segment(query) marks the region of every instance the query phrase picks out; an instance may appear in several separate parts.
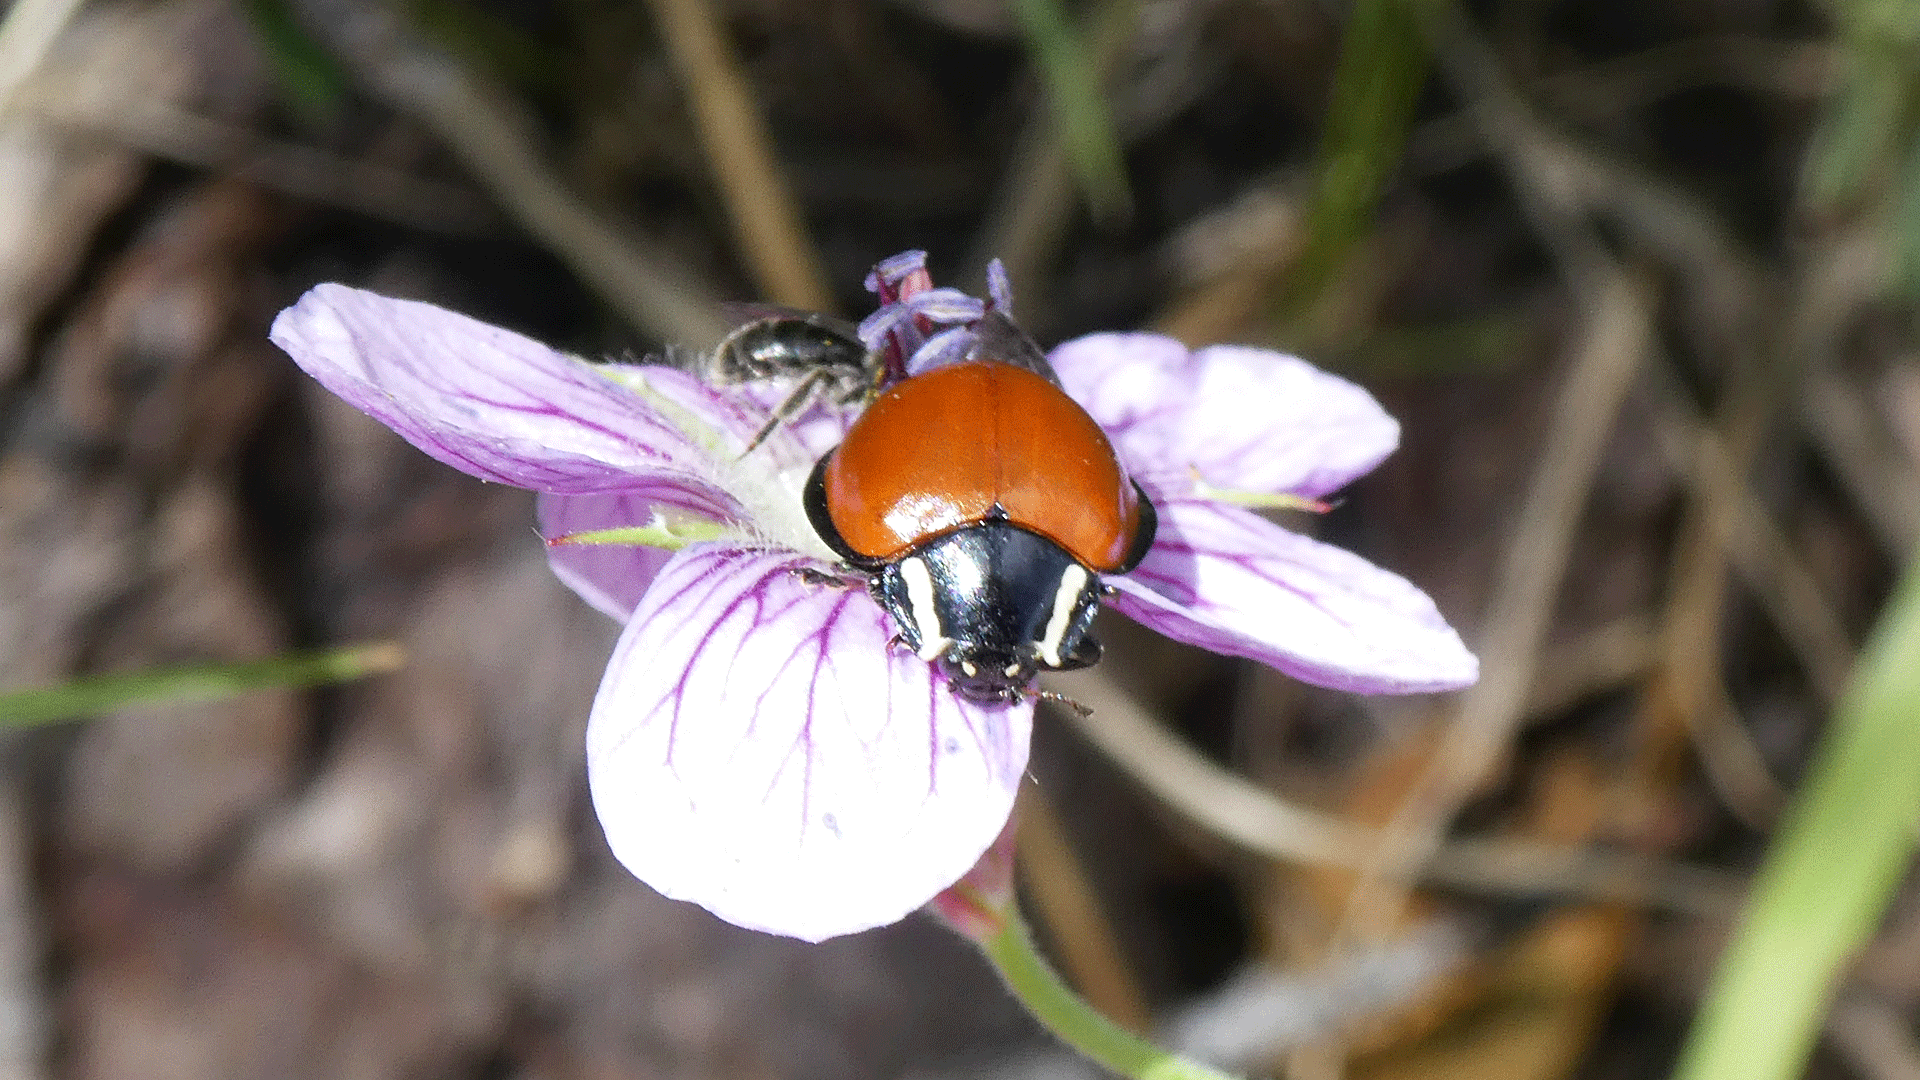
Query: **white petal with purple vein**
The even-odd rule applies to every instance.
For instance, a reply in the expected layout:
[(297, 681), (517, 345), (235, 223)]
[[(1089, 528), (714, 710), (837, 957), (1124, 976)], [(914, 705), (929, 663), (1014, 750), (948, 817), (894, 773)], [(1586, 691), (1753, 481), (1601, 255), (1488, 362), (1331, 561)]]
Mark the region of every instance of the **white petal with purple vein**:
[(304, 369), (343, 399), (375, 417), (431, 456), (480, 478), (545, 491), (591, 492), (630, 487), (639, 479), (703, 476), (704, 453), (666, 418), (588, 364), (519, 335), (425, 303), (393, 299), (335, 284), (316, 286), (276, 318), (270, 337)]
[(637, 876), (668, 896), (693, 901), (737, 925), (815, 941), (897, 921), (963, 875), (994, 839), (1008, 815), (1025, 765), (1031, 726), (1031, 705), (985, 708), (965, 704), (940, 683), (927, 663), (888, 648), (891, 626), (863, 589), (810, 583), (794, 571), (819, 564), (790, 553), (697, 544), (676, 556), (656, 577), (616, 649), (594, 706), (588, 737), (589, 776), (597, 812), (615, 855)]
[(1103, 333), (1064, 342), (1049, 356), (1065, 387), (1107, 431), (1131, 472), (1145, 484), (1174, 492), (1191, 490), (1191, 470), (1219, 488), (1316, 496), (1333, 491), (1372, 469), (1397, 446), (1399, 426), (1364, 389), (1291, 356), (1268, 350), (1238, 346), (1214, 346), (1190, 352), (1181, 342), (1160, 335)]
[(620, 365), (611, 375), (692, 435), (707, 455), (702, 464), (710, 481), (743, 509), (736, 519), (759, 539), (828, 560), (835, 558), (805, 517), (801, 497), (804, 484), (818, 458), (839, 444), (853, 419), (854, 411), (836, 402), (816, 400), (787, 422), (774, 427), (764, 443), (749, 453), (745, 451), (774, 410), (799, 383), (794, 377), (779, 377), (727, 386), (712, 386), (687, 371), (655, 365)]
[(1106, 580), (1120, 592), (1110, 602), (1115, 609), (1169, 637), (1212, 651), (1255, 659), (1309, 683), (1359, 693), (1409, 693), (1457, 689), (1478, 679), (1478, 663), (1424, 593), (1402, 578), (1345, 551), (1298, 535), (1240, 508), (1186, 500), (1159, 502), (1159, 539), (1142, 565), (1127, 575)]

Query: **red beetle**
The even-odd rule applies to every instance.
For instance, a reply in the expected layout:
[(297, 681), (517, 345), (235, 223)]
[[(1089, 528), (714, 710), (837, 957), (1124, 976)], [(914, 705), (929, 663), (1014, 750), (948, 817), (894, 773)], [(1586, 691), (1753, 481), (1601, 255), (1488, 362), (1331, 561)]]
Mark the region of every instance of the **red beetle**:
[(1040, 349), (1004, 315), (991, 311), (974, 326), (975, 344), (963, 358), (897, 382), (879, 394), (836, 448), (818, 462), (805, 489), (805, 510), (822, 539), (850, 565), (866, 573), (871, 591), (899, 628), (899, 640), (942, 671), (954, 690), (966, 699), (986, 703), (1019, 700), (1038, 671), (1082, 668), (1097, 662), (1101, 650), (1089, 631), (1105, 588), (1098, 575), (1128, 571), (1139, 563), (1153, 542), (1157, 516), (1143, 491), (1127, 476), (1103, 430), (1064, 392)]

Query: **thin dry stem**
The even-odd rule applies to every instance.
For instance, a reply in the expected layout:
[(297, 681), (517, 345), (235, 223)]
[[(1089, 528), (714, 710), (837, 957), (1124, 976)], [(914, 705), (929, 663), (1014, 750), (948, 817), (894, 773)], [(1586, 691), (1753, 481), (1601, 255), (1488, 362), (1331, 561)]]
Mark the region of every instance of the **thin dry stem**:
[[(1643, 708), (1648, 728), (1674, 724), (1686, 731), (1728, 807), (1755, 824), (1769, 822), (1782, 797), (1727, 696), (1721, 677), (1721, 644), (1729, 557), (1770, 561), (1751, 574), (1789, 641), (1802, 651), (1808, 673), (1829, 704), (1838, 698), (1850, 664), (1843, 631), (1806, 573), (1795, 571), (1790, 545), (1770, 537), (1763, 512), (1741, 495), (1748, 472), (1766, 444), (1781, 406), (1831, 352), (1842, 326), (1876, 285), (1862, 278), (1850, 260), (1834, 257), (1854, 246), (1845, 238), (1816, 246), (1791, 280), (1792, 295), (1764, 311), (1758, 299), (1769, 293), (1753, 292), (1755, 312), (1743, 322), (1761, 329), (1742, 335), (1740, 321), (1714, 335), (1726, 353), (1730, 384), (1715, 420), (1700, 427), (1693, 446), (1692, 499), (1673, 557), (1672, 582), (1659, 671), (1649, 682)], [(1648, 746), (1649, 773), (1673, 769), (1668, 752)]]
[[(1064, 239), (1074, 220), (1076, 189), (1053, 111), (1040, 101), (1032, 110), (1000, 187), (969, 256), (969, 265), (982, 275), (988, 260), (999, 257), (1014, 282), (1028, 285), (1038, 279), (1040, 269)], [(1105, 0), (1095, 14), (1089, 44), (1093, 68), (1109, 80), (1122, 61), (1133, 36), (1137, 0)]]
[(1725, 807), (1750, 828), (1763, 832), (1772, 828), (1786, 800), (1785, 793), (1761, 754), (1739, 712), (1721, 680), (1713, 676), (1700, 688), (1705, 698), (1684, 715), (1689, 737), (1707, 777)]
[(0, 113), (11, 109), (17, 92), (44, 62), (55, 41), (70, 21), (80, 4), (80, 0), (15, 0), (0, 23)]
[(1836, 372), (1815, 372), (1807, 378), (1798, 417), (1862, 511), (1862, 515), (1889, 557), (1903, 561), (1920, 543), (1920, 478), (1895, 450), (1862, 393)]
[(371, 11), (344, 0), (298, 0), (305, 23), (394, 107), (412, 116), (443, 140), (516, 221), (572, 268), (579, 278), (638, 328), (664, 340), (702, 349), (718, 341), (728, 327), (711, 290), (701, 287), (686, 262), (637, 238), (591, 209), (567, 187), (537, 149), (541, 142), (524, 108), (478, 76), (405, 35), (389, 11)]
[(22, 101), (25, 113), (77, 136), (105, 141), (191, 168), (227, 175), (303, 200), (332, 205), (370, 217), (429, 232), (469, 235), (497, 231), (504, 223), (489, 203), (473, 190), (369, 162), (346, 158), (309, 146), (271, 139), (235, 125), (150, 101), (133, 112), (76, 111), (73, 101)]
[(1843, 1057), (1869, 1080), (1920, 1080), (1920, 1048), (1908, 1019), (1880, 997), (1856, 990), (1845, 995), (1836, 1004), (1827, 1021), (1826, 1032)]
[(1018, 868), (1069, 977), (1091, 1004), (1113, 1022), (1138, 1034), (1148, 1033), (1152, 1018), (1139, 982), (1131, 969), (1097, 895), (1049, 800), (1036, 785), (1028, 785), (1021, 793), (1017, 816)]
[[(1058, 686), (1094, 711), (1087, 717), (1056, 710), (1086, 739), (1173, 810), (1226, 841), (1268, 858), (1348, 869), (1362, 869), (1383, 837), (1374, 831), (1289, 802), (1210, 761), (1155, 722), (1143, 707), (1099, 672), (1090, 672)], [(1611, 899), (1697, 914), (1723, 915), (1737, 902), (1741, 889), (1730, 875), (1637, 856), (1502, 839), (1463, 839), (1441, 845), (1415, 870), (1426, 879), (1479, 891), (1530, 896), (1554, 895)]]
[(809, 310), (829, 310), (834, 304), (818, 255), (774, 152), (766, 123), (755, 106), (750, 86), (724, 34), (717, 14), (708, 0), (648, 0), (691, 105), (695, 123), (731, 220), (740, 257), (749, 267), (764, 297), (775, 302)]
[(1731, 462), (1720, 439), (1682, 412), (1685, 406), (1672, 392), (1659, 419), (1661, 445), (1671, 466), (1689, 480), (1696, 498), (1725, 503), (1732, 522), (1727, 538), (1733, 562), (1798, 658), (1820, 697), (1829, 705), (1837, 701), (1853, 663), (1853, 647), (1832, 602), (1781, 529)]
[(1623, 617), (1584, 632), (1567, 641), (1545, 646), (1524, 711), (1528, 719), (1552, 717), (1592, 695), (1613, 689), (1642, 677), (1654, 659), (1655, 635), (1652, 619), (1643, 613)]
[(25, 783), (19, 775), (0, 775), (0, 1079), (25, 1080), (48, 1075), (47, 1061), (52, 1025), (43, 979), (47, 941), (40, 908), (31, 886), (34, 879), (32, 823)]
[(1570, 554), (1575, 530), (1620, 406), (1650, 346), (1651, 302), (1640, 285), (1616, 274), (1599, 291), (1571, 371), (1561, 389), (1549, 430), (1554, 433), (1530, 482), (1483, 623), (1487, 630), (1479, 645), (1482, 679), (1461, 695), (1458, 712), (1425, 774), (1399, 807), (1354, 891), (1345, 924), (1368, 937), (1384, 931), (1399, 914), (1412, 873), (1431, 858), (1456, 812), (1498, 768), (1520, 722)]

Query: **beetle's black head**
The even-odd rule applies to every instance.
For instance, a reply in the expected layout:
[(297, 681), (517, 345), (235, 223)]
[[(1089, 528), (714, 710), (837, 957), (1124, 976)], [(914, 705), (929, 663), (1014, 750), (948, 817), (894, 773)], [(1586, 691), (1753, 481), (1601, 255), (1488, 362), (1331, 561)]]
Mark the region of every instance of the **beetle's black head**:
[(916, 548), (879, 571), (873, 579), (874, 594), (899, 627), (901, 640), (924, 659), (936, 664), (957, 695), (982, 704), (1018, 701), (1030, 693), (1034, 674), (1042, 670), (1070, 670), (1097, 662), (1101, 648), (1089, 633), (1100, 595), (1100, 580), (1054, 542), (1003, 521), (987, 521), (949, 532)]
[(988, 656), (977, 650), (967, 650), (955, 645), (937, 659), (936, 665), (954, 693), (967, 700), (982, 704), (1010, 703), (1022, 700), (1038, 670), (1032, 658), (1006, 655)]

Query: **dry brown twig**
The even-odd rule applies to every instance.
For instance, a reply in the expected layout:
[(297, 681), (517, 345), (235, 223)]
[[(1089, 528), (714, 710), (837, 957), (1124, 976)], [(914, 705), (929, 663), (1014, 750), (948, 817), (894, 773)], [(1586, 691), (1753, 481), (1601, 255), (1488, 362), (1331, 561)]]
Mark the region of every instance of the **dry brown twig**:
[(1146, 997), (1126, 959), (1111, 925), (1052, 805), (1038, 785), (1029, 784), (1021, 791), (1017, 813), (1018, 870), (1072, 982), (1096, 1009), (1123, 1027), (1142, 1034), (1150, 1030), (1152, 1018)]
[[(1784, 539), (1768, 525), (1745, 481), (1787, 401), (1821, 371), (1853, 314), (1884, 287), (1878, 277), (1862, 270), (1879, 262), (1855, 257), (1861, 238), (1844, 234), (1806, 244), (1803, 257), (1780, 289), (1754, 293), (1753, 310), (1717, 337), (1728, 352), (1727, 389), (1715, 420), (1701, 427), (1693, 450), (1692, 501), (1676, 547), (1663, 662), (1644, 699), (1649, 723), (1677, 723), (1685, 729), (1728, 807), (1755, 824), (1766, 824), (1783, 799), (1731, 703), (1720, 676), (1720, 640), (1729, 559), (1754, 565), (1750, 578), (1826, 704), (1837, 699), (1850, 666), (1851, 648), (1839, 623)], [(1762, 300), (1785, 291), (1769, 308)]]
[(1699, 688), (1703, 698), (1686, 710), (1683, 719), (1692, 746), (1709, 781), (1725, 808), (1749, 827), (1761, 832), (1773, 826), (1786, 802), (1786, 794), (1753, 739), (1737, 707), (1719, 678), (1710, 678)]
[(0, 24), (0, 113), (12, 109), (14, 96), (39, 68), (80, 5), (80, 0), (16, 0)]
[[(1012, 280), (1030, 289), (1039, 277), (1040, 268), (1063, 240), (1073, 220), (1076, 190), (1054, 115), (1043, 100), (1032, 109), (990, 208), (985, 214), (967, 264), (982, 278), (987, 261), (999, 257)], [(1137, 6), (1135, 0), (1105, 0), (1094, 15), (1090, 44), (1092, 66), (1107, 79), (1117, 70), (1132, 40)]]
[(1845, 1059), (1869, 1080), (1920, 1080), (1920, 1043), (1916, 1041), (1908, 1019), (1881, 997), (1857, 990), (1843, 995), (1835, 1005), (1827, 1021), (1826, 1034)]
[[(1484, 46), (1463, 33), (1442, 50), (1451, 74), (1483, 117), (1483, 133), (1499, 152), (1576, 288), (1589, 288), (1612, 259), (1592, 239), (1584, 216), (1599, 213), (1611, 218), (1637, 245), (1676, 267), (1691, 330), (1702, 355), (1720, 360), (1726, 393), (1717, 421), (1689, 451), (1694, 497), (1675, 559), (1659, 672), (1649, 683), (1641, 729), (1656, 734), (1629, 772), (1644, 784), (1671, 769), (1672, 750), (1657, 730), (1677, 720), (1689, 735), (1728, 805), (1757, 824), (1769, 819), (1781, 796), (1735, 712), (1719, 676), (1719, 645), (1728, 556), (1744, 563), (1823, 693), (1832, 693), (1844, 673), (1847, 648), (1828, 607), (1815, 599), (1787, 544), (1771, 542), (1771, 530), (1741, 532), (1741, 521), (1760, 517), (1744, 480), (1778, 408), (1814, 358), (1828, 354), (1848, 316), (1878, 285), (1858, 268), (1865, 260), (1836, 258), (1849, 241), (1814, 243), (1799, 272), (1776, 285), (1743, 258), (1711, 215), (1665, 186), (1547, 134), (1504, 83)], [(1833, 424), (1835, 413), (1865, 415), (1865, 411), (1831, 393), (1825, 416), (1829, 443), (1843, 444), (1841, 467), (1886, 534), (1902, 532), (1911, 514), (1887, 494), (1912, 485), (1882, 483), (1889, 469), (1848, 468), (1872, 459), (1861, 438), (1832, 438), (1832, 428), (1852, 437), (1862, 425)], [(1373, 926), (1398, 909), (1401, 891), (1371, 897)], [(1427, 839), (1434, 842), (1458, 805), (1430, 809)]]
[(695, 124), (732, 222), (738, 251), (766, 299), (801, 309), (825, 310), (834, 306), (817, 253), (807, 233), (797, 203), (781, 172), (764, 119), (754, 105), (751, 89), (726, 39), (718, 16), (708, 0), (648, 0), (691, 105)]
[[(1088, 34), (1092, 64), (1109, 87), (1110, 116), (1122, 145), (1159, 126), (1183, 107), (1208, 77), (1205, 36), (1201, 31), (1212, 2), (1159, 6), (1151, 27), (1142, 27), (1140, 0), (1106, 0), (1090, 13)], [(1045, 270), (1074, 224), (1077, 191), (1052, 111), (1039, 102), (1031, 111), (968, 255), (969, 274), (980, 280), (989, 259), (998, 258), (1026, 295), (1044, 294)]]
[(1888, 557), (1903, 562), (1920, 543), (1920, 477), (1892, 444), (1861, 391), (1836, 372), (1826, 371), (1810, 374), (1798, 410), (1798, 421), (1831, 463)]
[[(1443, 70), (1468, 102), (1489, 145), (1507, 166), (1530, 216), (1561, 262), (1577, 294), (1599, 297), (1595, 312), (1617, 303), (1623, 276), (1586, 219), (1598, 213), (1615, 221), (1643, 247), (1681, 270), (1702, 339), (1711, 353), (1743, 356), (1755, 339), (1755, 297), (1764, 295), (1763, 283), (1711, 215), (1672, 188), (1558, 136), (1541, 123), (1501, 73), (1497, 59), (1458, 13), (1449, 8), (1432, 28)], [(1556, 413), (1548, 459), (1542, 462), (1490, 605), (1482, 656), (1487, 677), (1462, 697), (1458, 717), (1428, 778), (1402, 808), (1392, 832), (1399, 837), (1354, 894), (1348, 925), (1377, 932), (1402, 907), (1404, 888), (1382, 888), (1386, 882), (1403, 881), (1421, 851), (1432, 849), (1461, 805), (1492, 774), (1513, 731), (1515, 675), (1502, 669), (1516, 660), (1527, 666), (1536, 658), (1548, 608), (1564, 568), (1565, 546), (1541, 544), (1527, 533), (1545, 537), (1571, 522), (1540, 522), (1534, 515), (1575, 510), (1592, 478), (1590, 463), (1598, 448), (1576, 397), (1566, 392)], [(1716, 641), (1728, 517), (1716, 503), (1711, 514), (1695, 513), (1695, 529), (1676, 576), (1680, 590), (1669, 607), (1660, 690), (1715, 757), (1722, 779), (1737, 780), (1751, 807), (1771, 802), (1774, 790), (1727, 706), (1714, 651), (1701, 643)], [(1735, 479), (1744, 474), (1745, 449), (1756, 441), (1765, 410), (1754, 410), (1742, 422), (1728, 468)], [(1583, 478), (1570, 471), (1548, 482), (1556, 457), (1570, 462), (1576, 455), (1590, 462)], [(1650, 300), (1642, 298), (1636, 350), (1650, 349)], [(1610, 418), (1618, 398), (1595, 403)]]
[[(1362, 869), (1384, 837), (1377, 832), (1289, 802), (1210, 761), (1158, 724), (1145, 708), (1097, 670), (1055, 686), (1094, 711), (1089, 717), (1060, 712), (1074, 729), (1171, 809), (1222, 839), (1263, 857), (1347, 869)], [(1695, 914), (1724, 915), (1736, 904), (1742, 887), (1728, 874), (1636, 856), (1501, 839), (1458, 839), (1439, 845), (1416, 871), (1424, 879), (1477, 891), (1536, 896), (1555, 895), (1613, 899)]]
[[(40, 970), (47, 946), (33, 898), (30, 836), (32, 829), (21, 778), (8, 774), (0, 779), (0, 1074), (25, 1080), (45, 1074), (50, 1016)], [(13, 113), (22, 86), (35, 74), (78, 8), (80, 0), (16, 0), (0, 23), (0, 114)]]
[(1433, 857), (1457, 809), (1493, 775), (1519, 725), (1564, 574), (1581, 511), (1619, 408), (1651, 344), (1651, 301), (1643, 287), (1622, 275), (1614, 275), (1597, 291), (1583, 336), (1553, 412), (1550, 429), (1554, 433), (1528, 486), (1483, 623), (1486, 630), (1479, 646), (1483, 677), (1461, 695), (1456, 715), (1425, 774), (1400, 807), (1354, 891), (1345, 923), (1363, 936), (1375, 936), (1398, 918), (1413, 871)]
[(227, 175), (303, 200), (337, 206), (356, 213), (428, 232), (466, 235), (493, 232), (503, 223), (491, 204), (471, 189), (418, 176), (371, 162), (349, 159), (309, 146), (272, 139), (234, 125), (155, 102), (110, 114), (73, 101), (36, 94), (29, 85), (20, 106), (25, 118), (79, 138), (100, 140), (195, 169)]
[[(1669, 95), (1700, 87), (1729, 86), (1789, 101), (1818, 100), (1830, 92), (1838, 57), (1831, 43), (1733, 35), (1676, 41), (1570, 70), (1540, 76), (1529, 87), (1540, 99), (1563, 113), (1591, 120), (1610, 120), (1636, 114)], [(1418, 174), (1447, 172), (1485, 154), (1488, 145), (1470, 108), (1428, 120), (1415, 129), (1407, 143), (1406, 165)]]
[[(1820, 694), (1831, 702), (1850, 667), (1851, 646), (1813, 580), (1752, 494), (1745, 477), (1778, 408), (1812, 357), (1822, 353), (1873, 277), (1860, 268), (1871, 260), (1833, 257), (1836, 249), (1852, 250), (1854, 242), (1814, 244), (1805, 271), (1785, 286), (1773, 286), (1745, 259), (1712, 214), (1669, 184), (1562, 140), (1532, 139), (1534, 150), (1512, 155), (1521, 180), (1571, 199), (1561, 212), (1605, 213), (1643, 247), (1675, 265), (1692, 305), (1694, 333), (1706, 355), (1722, 357), (1733, 392), (1716, 427), (1705, 427), (1685, 452), (1695, 506), (1676, 562), (1661, 671), (1648, 698), (1684, 724), (1730, 806), (1756, 823), (1766, 821), (1781, 798), (1721, 686), (1717, 648), (1728, 557), (1732, 557), (1797, 653)], [(1465, 66), (1495, 100), (1508, 94), (1483, 54)], [(1788, 288), (1793, 292), (1769, 308), (1758, 299)], [(1507, 108), (1507, 122), (1528, 122), (1524, 108)], [(1541, 155), (1540, 145), (1558, 148)]]
[[(1660, 441), (1670, 466), (1686, 480), (1703, 514), (1716, 516), (1714, 540), (1755, 594), (1801, 663), (1819, 697), (1830, 707), (1842, 692), (1854, 652), (1844, 628), (1818, 583), (1747, 484), (1718, 436), (1683, 413), (1687, 406), (1670, 387), (1658, 420)], [(1695, 662), (1693, 701), (1678, 703), (1708, 777), (1729, 809), (1756, 829), (1770, 826), (1785, 797), (1741, 720), (1717, 672)], [(1687, 604), (1676, 601), (1667, 652), (1698, 656), (1696, 634), (1717, 634), (1717, 597), (1710, 591), (1720, 584), (1716, 576), (1701, 578)]]
[(1680, 411), (1683, 405), (1670, 395), (1667, 407), (1658, 418), (1661, 446), (1670, 466), (1693, 487), (1698, 498), (1727, 502), (1732, 519), (1728, 550), (1738, 570), (1795, 653), (1819, 696), (1829, 705), (1839, 698), (1852, 664), (1853, 647), (1832, 602), (1776, 522), (1738, 472), (1717, 436)]
[(48, 946), (39, 903), (33, 888), (33, 822), (25, 778), (10, 769), (0, 776), (0, 1076), (10, 1080), (26, 1080), (47, 1074), (46, 1058), (52, 1029), (52, 1019), (41, 971)]
[(415, 118), (442, 139), (511, 216), (573, 269), (579, 278), (638, 328), (657, 337), (699, 348), (715, 343), (728, 329), (712, 290), (697, 284), (691, 266), (612, 223), (572, 192), (537, 151), (540, 141), (525, 110), (495, 87), (408, 36), (391, 13), (337, 0), (302, 0), (297, 6), (307, 26), (394, 108)]
[(1737, 717), (1723, 683), (1721, 624), (1729, 573), (1728, 557), (1741, 500), (1726, 494), (1725, 485), (1740, 486), (1772, 413), (1772, 380), (1740, 371), (1716, 420), (1705, 427), (1696, 440), (1691, 496), (1674, 553), (1660, 660), (1641, 701), (1643, 738), (1636, 775), (1651, 778), (1674, 773), (1676, 756), (1657, 733), (1678, 728), (1686, 733), (1726, 806), (1754, 825), (1765, 825), (1780, 802), (1780, 794)]
[(1654, 660), (1655, 634), (1651, 617), (1636, 613), (1593, 628), (1565, 641), (1545, 646), (1524, 713), (1529, 719), (1556, 716), (1591, 695), (1613, 689), (1640, 679)]
[(1665, 96), (1703, 86), (1731, 86), (1786, 100), (1819, 101), (1831, 92), (1845, 58), (1830, 40), (1790, 39), (1742, 34), (1723, 34), (1691, 38), (1649, 47), (1641, 51), (1540, 78), (1532, 89), (1556, 107), (1615, 113), (1642, 108)]

